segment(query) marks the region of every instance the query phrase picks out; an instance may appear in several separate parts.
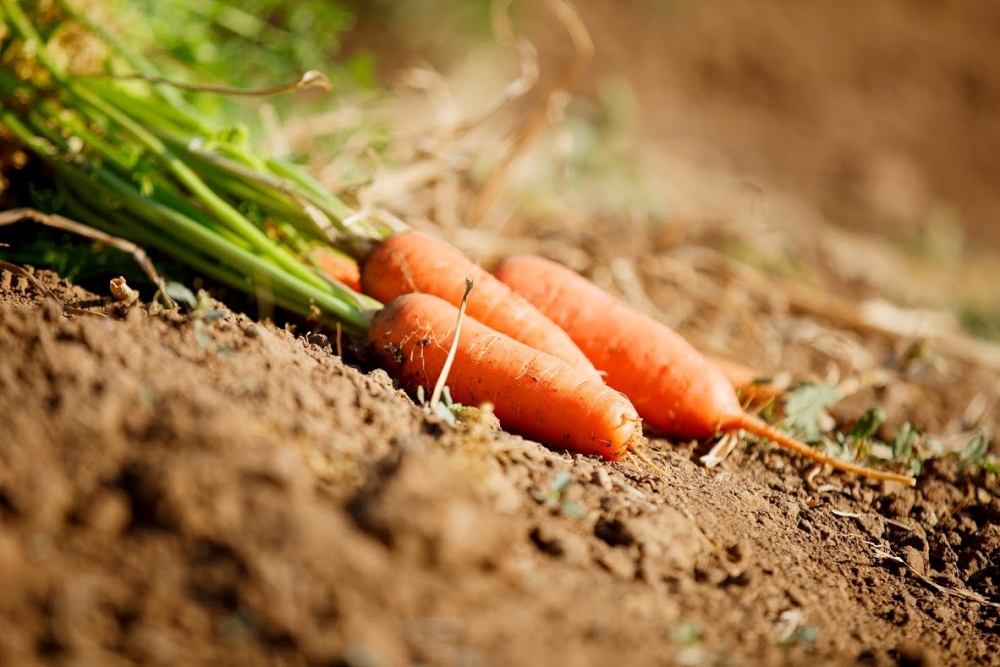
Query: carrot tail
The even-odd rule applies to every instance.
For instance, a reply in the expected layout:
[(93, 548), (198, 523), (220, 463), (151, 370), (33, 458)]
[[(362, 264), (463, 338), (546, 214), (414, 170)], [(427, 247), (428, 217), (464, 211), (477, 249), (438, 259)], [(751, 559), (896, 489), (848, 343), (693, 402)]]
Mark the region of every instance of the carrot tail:
[(915, 486), (916, 482), (915, 478), (899, 474), (870, 469), (834, 458), (817, 450), (778, 430), (772, 426), (749, 414), (742, 412), (742, 416), (734, 418), (731, 422), (727, 424), (727, 428), (739, 428), (772, 441), (784, 448), (793, 451), (802, 456), (822, 464), (828, 464), (835, 469), (879, 480), (900, 482), (908, 486)]

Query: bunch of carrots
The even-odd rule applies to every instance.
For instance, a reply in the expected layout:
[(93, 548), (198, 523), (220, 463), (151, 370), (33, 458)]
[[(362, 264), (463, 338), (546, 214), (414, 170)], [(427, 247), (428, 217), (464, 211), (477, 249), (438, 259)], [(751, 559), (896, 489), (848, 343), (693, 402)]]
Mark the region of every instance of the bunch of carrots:
[(914, 484), (911, 477), (869, 469), (833, 458), (803, 444), (742, 409), (733, 386), (721, 370), (667, 326), (636, 311), (568, 269), (539, 257), (511, 257), (490, 274), (447, 244), (425, 234), (363, 218), (293, 165), (262, 156), (211, 127), (174, 89), (156, 77), (153, 65), (89, 23), (64, 0), (59, 2), (68, 17), (105, 38), (111, 59), (125, 62), (147, 80), (145, 90), (122, 86), (115, 77), (69, 76), (47, 52), (48, 45), (16, 0), (0, 0), (0, 16), (15, 36), (0, 45), (0, 131), (49, 166), (66, 215), (102, 231), (166, 253), (214, 279), (250, 293), (268, 291), (278, 307), (343, 326), (347, 333), (365, 337), (383, 366), (410, 391), (429, 390), (446, 374), (452, 400), (468, 405), (490, 404), (503, 427), (549, 445), (614, 461), (637, 449), (643, 440), (643, 422), (669, 437), (706, 438), (743, 429), (823, 464), (868, 477)]
[(864, 476), (914, 485), (912, 477), (869, 469), (833, 458), (802, 443), (743, 410), (734, 387), (720, 369), (669, 327), (629, 306), (572, 271), (543, 257), (524, 256), (507, 259), (490, 275), (452, 247), (420, 232), (408, 231), (388, 236), (362, 261), (361, 289), (387, 305), (374, 316), (367, 338), (385, 366), (409, 389), (432, 387), (443, 371), (456, 329), (456, 315), (463, 300), (465, 279), (477, 285), (467, 296), (466, 312), (473, 321), (462, 328), (449, 381), (452, 398), (470, 404), (490, 402), (502, 426), (555, 446), (615, 461), (636, 450), (642, 439), (643, 421), (667, 436), (700, 439), (744, 429), (814, 461)]

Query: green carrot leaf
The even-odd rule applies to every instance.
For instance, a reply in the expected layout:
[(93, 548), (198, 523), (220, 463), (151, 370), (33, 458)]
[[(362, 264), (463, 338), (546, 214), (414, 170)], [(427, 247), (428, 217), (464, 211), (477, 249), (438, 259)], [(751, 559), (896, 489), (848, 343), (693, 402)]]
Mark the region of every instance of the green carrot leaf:
[(887, 417), (885, 413), (881, 408), (873, 407), (864, 413), (857, 421), (847, 435), (856, 442), (862, 440), (872, 437), (881, 425), (886, 421)]
[(891, 443), (891, 449), (893, 457), (906, 460), (912, 457), (913, 453), (913, 447), (917, 434), (908, 420), (902, 423), (895, 434)]
[(822, 434), (822, 430), (819, 424), (819, 414), (839, 400), (839, 394), (836, 387), (827, 384), (803, 383), (793, 390), (785, 401), (784, 406), (787, 417), (784, 425), (791, 431), (797, 433), (804, 442), (813, 443), (820, 441)]
[(985, 460), (989, 449), (989, 443), (984, 434), (980, 431), (966, 443), (959, 454), (960, 461), (965, 464), (979, 464)]

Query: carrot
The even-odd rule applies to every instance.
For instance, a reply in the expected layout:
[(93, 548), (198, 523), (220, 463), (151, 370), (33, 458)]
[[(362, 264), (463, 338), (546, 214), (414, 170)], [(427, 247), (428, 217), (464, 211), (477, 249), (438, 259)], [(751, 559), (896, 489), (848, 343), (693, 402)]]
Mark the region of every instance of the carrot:
[(334, 249), (319, 245), (314, 245), (311, 250), (314, 259), (322, 271), (328, 276), (339, 281), (353, 290), (360, 293), (362, 290), (360, 280), (360, 269), (357, 263), (350, 257)]
[(730, 383), (720, 369), (709, 361), (671, 328), (632, 308), (569, 269), (541, 257), (524, 256), (507, 259), (493, 272), (496, 277), (522, 295), (563, 328), (598, 368), (606, 371), (606, 384), (628, 396), (643, 419), (667, 435), (699, 439), (741, 429), (772, 441), (807, 458), (841, 470), (872, 478), (916, 484), (912, 477), (868, 469), (830, 457), (802, 443), (742, 409)]
[(467, 312), (470, 317), (531, 347), (545, 352), (570, 364), (592, 379), (602, 380), (593, 365), (565, 333), (529, 303), (453, 247), (428, 235), (411, 230), (392, 235), (380, 242), (362, 263), (361, 282), (365, 294), (385, 303), (403, 294), (419, 292), (435, 295), (457, 307), (462, 300), (466, 278), (477, 284), (468, 299)]
[[(608, 460), (619, 460), (641, 440), (641, 420), (627, 398), (565, 362), (503, 335), (472, 319), (465, 319), (463, 323), (448, 383), (451, 399), (467, 405), (491, 404), (502, 427), (548, 445), (566, 448), (582, 454), (597, 454)], [(427, 294), (414, 293), (395, 298), (373, 317), (367, 338), (383, 366), (411, 392), (422, 386), (428, 392), (440, 376), (453, 340), (458, 310), (440, 298)]]

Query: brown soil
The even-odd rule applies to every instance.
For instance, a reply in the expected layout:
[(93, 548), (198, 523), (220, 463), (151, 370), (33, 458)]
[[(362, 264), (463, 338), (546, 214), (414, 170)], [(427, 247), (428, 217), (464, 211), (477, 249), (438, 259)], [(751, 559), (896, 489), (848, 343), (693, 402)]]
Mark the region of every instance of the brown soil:
[[(992, 55), (1000, 28), (1000, 6), (969, 0), (953, 2), (889, 0), (877, 3), (823, 1), (804, 3), (778, 0), (750, 4), (736, 0), (679, 1), (655, 3), (577, 1), (577, 6), (594, 34), (596, 54), (590, 73), (593, 82), (620, 75), (632, 83), (642, 111), (645, 136), (656, 138), (658, 145), (681, 151), (693, 139), (711, 147), (699, 157), (737, 168), (767, 190), (784, 189), (808, 200), (837, 223), (858, 231), (879, 230), (901, 240), (925, 233), (933, 216), (948, 213), (965, 229), (973, 245), (985, 244), (1000, 250), (1000, 200), (996, 186), (1000, 176), (994, 157), (1000, 149), (1000, 66)], [(567, 48), (550, 16), (545, 18), (543, 49)]]
[[(931, 465), (914, 491), (822, 472), (813, 478), (802, 462), (760, 445), (737, 451), (719, 468), (707, 469), (695, 458), (703, 449), (653, 439), (649, 449), (668, 474), (559, 453), (482, 426), (451, 427), (426, 417), (378, 371), (367, 375), (345, 364), (329, 350), (221, 307), (187, 315), (141, 304), (126, 312), (45, 272), (37, 273), (64, 302), (110, 313), (111, 317), (67, 316), (23, 277), (0, 273), (0, 578), (0, 663), (303, 664), (724, 664), (990, 664), (1000, 648), (997, 608), (974, 596), (1000, 600), (1000, 489), (995, 478), (963, 474), (952, 457)], [(880, 396), (894, 420), (914, 409), (938, 427), (990, 374), (957, 360), (944, 380), (931, 371), (894, 381)], [(557, 499), (551, 488), (567, 472), (572, 482)]]
[[(0, 270), (0, 664), (485, 665), (996, 664), (1000, 641), (1000, 485), (995, 475), (964, 468), (954, 453), (975, 429), (985, 431), (997, 452), (1000, 365), (996, 348), (967, 340), (950, 329), (904, 367), (899, 360), (919, 339), (894, 327), (906, 312), (876, 321), (837, 299), (798, 296), (790, 283), (749, 270), (716, 251), (734, 232), (720, 225), (701, 226), (684, 238), (611, 219), (568, 230), (550, 219), (510, 225), (496, 245), (472, 254), (485, 259), (541, 236), (541, 247), (672, 323), (700, 345), (797, 378), (840, 383), (883, 373), (880, 382), (859, 387), (831, 410), (833, 423), (844, 427), (874, 404), (887, 411), (884, 440), (904, 421), (915, 422), (953, 451), (926, 465), (915, 490), (865, 481), (813, 467), (765, 444), (746, 442), (715, 468), (700, 461), (712, 444), (650, 439), (648, 454), (668, 471), (665, 478), (630, 461), (613, 464), (549, 449), (479, 424), (450, 426), (427, 416), (381, 372), (343, 363), (335, 342), (258, 322), (218, 304), (186, 315), (143, 302), (128, 309), (40, 270), (34, 273), (63, 302), (98, 314), (69, 316), (26, 278)], [(997, 195), (984, 182), (995, 114), (976, 115), (997, 102), (989, 57), (958, 23), (1000, 35), (996, 21), (969, 11), (943, 15), (945, 3), (884, 3), (880, 21), (853, 31), (838, 3), (818, 3), (812, 13), (794, 3), (775, 3), (775, 13), (752, 12), (731, 1), (716, 13), (686, 13), (690, 32), (661, 33), (654, 19), (634, 29), (669, 36), (665, 47), (705, 61), (684, 75), (677, 55), (669, 86), (638, 88), (645, 101), (687, 98), (693, 109), (670, 117), (697, 127), (736, 154), (755, 156), (753, 168), (850, 227), (892, 215), (925, 222), (923, 203), (945, 199), (961, 207), (970, 237), (994, 244)], [(977, 64), (962, 75), (971, 115), (962, 117), (943, 97), (905, 106), (906, 83), (868, 116), (858, 110), (857, 85), (876, 94), (897, 70), (868, 70), (853, 48), (885, 48), (885, 63), (910, 67), (918, 53), (949, 73), (943, 45), (962, 45), (955, 56)], [(855, 277), (820, 244), (797, 240), (791, 246), (815, 263), (819, 283), (855, 297), (879, 296), (889, 283)], [(842, 26), (843, 52), (827, 51), (812, 88), (788, 87), (787, 68), (831, 26)], [(654, 70), (655, 57), (612, 48), (598, 33), (598, 47), (612, 51), (600, 66)], [(851, 235), (848, 251), (870, 269), (900, 266)], [(581, 2), (590, 23), (620, 34), (619, 17)], [(875, 127), (893, 127), (898, 109), (905, 109), (883, 164)], [(885, 36), (915, 30), (929, 42), (916, 51)], [(898, 209), (877, 183), (900, 183), (910, 198)], [(925, 134), (922, 113), (953, 119)], [(669, 146), (676, 124), (650, 130)], [(846, 71), (844, 86), (822, 72)]]

